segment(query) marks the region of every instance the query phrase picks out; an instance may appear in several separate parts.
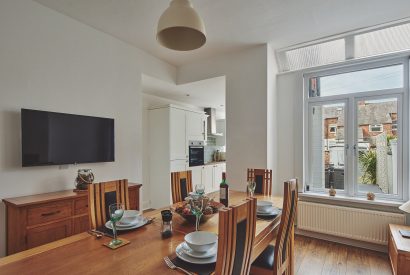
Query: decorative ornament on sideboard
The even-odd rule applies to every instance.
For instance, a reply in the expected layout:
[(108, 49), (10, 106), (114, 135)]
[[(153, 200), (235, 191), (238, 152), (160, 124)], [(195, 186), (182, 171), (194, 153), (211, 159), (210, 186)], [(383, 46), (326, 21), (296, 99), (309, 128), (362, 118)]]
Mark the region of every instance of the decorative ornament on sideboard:
[(88, 185), (93, 183), (94, 179), (94, 176), (91, 169), (79, 169), (77, 172), (77, 176), (75, 180), (75, 185), (76, 189), (73, 191), (83, 191), (88, 190)]

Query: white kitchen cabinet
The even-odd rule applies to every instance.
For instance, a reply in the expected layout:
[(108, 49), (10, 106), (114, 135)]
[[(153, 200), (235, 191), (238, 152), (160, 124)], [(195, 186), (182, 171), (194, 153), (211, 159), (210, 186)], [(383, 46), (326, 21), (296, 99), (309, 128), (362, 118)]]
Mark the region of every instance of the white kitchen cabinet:
[[(202, 137), (202, 129), (203, 125), (202, 118), (205, 117), (205, 113), (174, 105), (166, 105), (168, 106), (156, 107), (149, 109), (149, 183), (143, 183), (150, 187), (150, 207), (155, 208), (160, 208), (172, 204), (171, 194), (170, 173), (180, 171), (192, 170), (188, 163), (188, 140), (205, 140)], [(196, 182), (202, 181), (202, 166), (199, 170), (195, 170), (193, 176)], [(188, 139), (187, 131), (194, 135)]]
[(206, 138), (205, 134), (206, 134), (206, 118), (204, 114), (187, 111), (186, 112), (186, 136), (188, 140), (189, 141), (193, 140), (200, 141), (204, 141)]
[(192, 167), (188, 167), (187, 171), (188, 170), (191, 170), (192, 172), (192, 181), (193, 189), (195, 189), (195, 185), (198, 184), (202, 183), (202, 172), (203, 166), (196, 166)]
[(225, 166), (227, 165), (223, 164), (215, 164), (213, 167), (213, 182), (214, 190), (218, 190), (219, 188), (219, 186), (222, 181), (222, 173), (226, 171)]
[(205, 192), (207, 193), (212, 192), (214, 191), (213, 182), (213, 165), (204, 165), (202, 171), (202, 183), (205, 187)]
[(219, 163), (217, 164), (213, 164), (194, 167), (189, 167), (188, 170), (192, 170), (192, 175), (193, 189), (197, 183), (202, 183), (205, 187), (205, 192), (208, 193), (213, 192), (219, 190), (219, 186), (222, 180), (222, 173), (226, 171), (226, 163)]
[(186, 128), (185, 122), (186, 118), (186, 111), (184, 110), (174, 108), (170, 108), (169, 116), (170, 126), (170, 160), (183, 159), (187, 159), (187, 155), (188, 147), (187, 149)]
[(186, 160), (174, 160), (170, 161), (170, 172), (175, 172), (186, 171), (188, 167), (188, 161)]

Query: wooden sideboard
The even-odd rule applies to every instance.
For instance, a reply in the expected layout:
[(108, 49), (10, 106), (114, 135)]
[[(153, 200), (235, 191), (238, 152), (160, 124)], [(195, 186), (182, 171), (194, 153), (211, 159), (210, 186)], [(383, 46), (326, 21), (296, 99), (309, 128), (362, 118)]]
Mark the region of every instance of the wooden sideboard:
[(402, 230), (410, 230), (410, 226), (402, 225), (389, 224), (389, 232), (388, 247), (389, 257), (392, 269), (394, 275), (403, 275), (410, 274), (410, 239), (402, 237), (399, 231)]
[[(89, 230), (88, 193), (86, 192), (76, 193), (71, 190), (12, 198), (2, 199), (6, 206), (7, 232), (7, 255), (15, 253), (57, 240)], [(130, 209), (139, 210), (139, 197), (141, 184), (135, 184), (129, 183), (129, 191)]]

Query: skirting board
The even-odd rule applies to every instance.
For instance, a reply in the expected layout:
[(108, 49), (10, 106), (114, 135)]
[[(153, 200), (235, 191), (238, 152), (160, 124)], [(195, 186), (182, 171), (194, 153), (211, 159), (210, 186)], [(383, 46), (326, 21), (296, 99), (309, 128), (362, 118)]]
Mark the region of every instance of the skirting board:
[(341, 237), (314, 232), (303, 230), (301, 230), (297, 228), (295, 228), (295, 234), (299, 235), (313, 238), (327, 241), (356, 247), (385, 253), (389, 252), (388, 251), (388, 249), (386, 245), (382, 245), (365, 242), (349, 239)]

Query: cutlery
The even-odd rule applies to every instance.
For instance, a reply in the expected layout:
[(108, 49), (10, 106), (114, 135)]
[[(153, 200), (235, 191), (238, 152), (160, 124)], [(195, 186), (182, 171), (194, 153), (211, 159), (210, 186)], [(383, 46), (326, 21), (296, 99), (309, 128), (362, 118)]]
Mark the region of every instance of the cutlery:
[(168, 267), (174, 270), (176, 269), (181, 271), (188, 275), (194, 275), (194, 274), (182, 268), (175, 265), (169, 258), (170, 257), (164, 257), (164, 260)]
[(99, 234), (103, 236), (107, 236), (108, 237), (113, 238), (113, 235), (107, 233), (94, 229), (92, 229), (91, 232), (95, 234)]
[(103, 234), (98, 233), (91, 230), (88, 230), (88, 232), (89, 234), (94, 236), (98, 239), (102, 238), (103, 236)]

